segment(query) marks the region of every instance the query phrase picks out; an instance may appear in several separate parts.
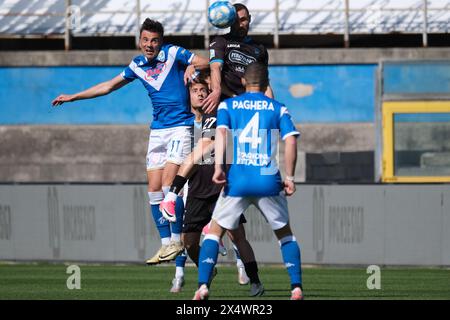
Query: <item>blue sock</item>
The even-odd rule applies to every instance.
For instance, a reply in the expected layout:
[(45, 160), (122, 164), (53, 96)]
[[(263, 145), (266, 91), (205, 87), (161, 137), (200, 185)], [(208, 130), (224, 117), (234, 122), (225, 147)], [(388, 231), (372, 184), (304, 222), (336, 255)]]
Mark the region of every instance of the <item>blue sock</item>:
[(208, 285), (211, 277), (213, 273), (213, 270), (217, 262), (218, 255), (219, 249), (219, 237), (212, 235), (206, 235), (202, 243), (199, 257), (198, 276), (198, 283), (200, 287), (203, 283), (204, 284)]
[(186, 250), (184, 250), (182, 254), (178, 255), (175, 260), (176, 267), (185, 267), (185, 264), (187, 259)]
[(171, 236), (170, 225), (169, 221), (166, 220), (162, 215), (159, 209), (159, 204), (152, 204), (151, 207), (151, 212), (156, 226), (161, 238), (166, 238)]
[(183, 221), (184, 209), (184, 203), (182, 198), (181, 197), (177, 197), (175, 211), (176, 217), (176, 221), (175, 223), (171, 223), (171, 227), (172, 233), (181, 234), (182, 232)]
[(280, 240), (281, 251), (284, 263), (289, 275), (292, 289), (296, 287), (302, 287), (302, 282), (301, 259), (300, 249), (294, 236), (288, 236)]

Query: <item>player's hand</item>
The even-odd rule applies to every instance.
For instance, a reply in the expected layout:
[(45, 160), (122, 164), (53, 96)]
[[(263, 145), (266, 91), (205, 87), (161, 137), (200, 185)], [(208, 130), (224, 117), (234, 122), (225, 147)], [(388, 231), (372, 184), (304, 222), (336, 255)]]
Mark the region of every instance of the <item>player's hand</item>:
[(220, 168), (216, 167), (215, 170), (212, 180), (215, 184), (219, 185), (223, 185), (227, 182), (225, 172)]
[(184, 75), (184, 84), (186, 85), (191, 81), (195, 81), (196, 76), (197, 78), (197, 73), (195, 68), (193, 65), (189, 65), (186, 69)]
[(66, 102), (70, 102), (74, 101), (74, 95), (60, 95), (52, 101), (52, 105), (55, 106), (61, 105)]
[(218, 106), (220, 101), (221, 91), (219, 90), (215, 90), (211, 92), (203, 102), (202, 107), (203, 111), (208, 114), (213, 113), (213, 112)]
[(296, 188), (294, 182), (289, 180), (285, 180), (284, 183), (284, 189), (286, 196), (290, 196), (294, 194), (296, 190)]

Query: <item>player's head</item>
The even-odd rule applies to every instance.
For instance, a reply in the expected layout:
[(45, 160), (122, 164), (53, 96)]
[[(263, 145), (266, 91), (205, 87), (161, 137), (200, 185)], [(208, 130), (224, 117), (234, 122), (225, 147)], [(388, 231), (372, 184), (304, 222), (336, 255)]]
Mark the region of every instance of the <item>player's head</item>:
[(141, 26), (140, 33), (140, 39), (139, 44), (141, 50), (148, 60), (152, 60), (154, 58), (158, 55), (163, 42), (164, 29), (161, 23), (157, 21), (146, 18), (146, 19)]
[(190, 81), (188, 85), (189, 89), (191, 106), (194, 110), (202, 112), (202, 104), (206, 97), (208, 96), (209, 92), (209, 85), (205, 77), (201, 76), (200, 75), (196, 81)]
[(233, 4), (236, 10), (236, 18), (235, 22), (231, 27), (231, 33), (236, 36), (240, 38), (242, 38), (246, 37), (249, 31), (250, 22), (251, 20), (251, 16), (248, 9), (245, 5), (240, 3)]
[(263, 92), (266, 90), (269, 84), (269, 78), (268, 67), (264, 64), (257, 62), (255, 62), (248, 65), (245, 71), (244, 76), (242, 80), (243, 85), (248, 89), (250, 88), (254, 90), (258, 89)]

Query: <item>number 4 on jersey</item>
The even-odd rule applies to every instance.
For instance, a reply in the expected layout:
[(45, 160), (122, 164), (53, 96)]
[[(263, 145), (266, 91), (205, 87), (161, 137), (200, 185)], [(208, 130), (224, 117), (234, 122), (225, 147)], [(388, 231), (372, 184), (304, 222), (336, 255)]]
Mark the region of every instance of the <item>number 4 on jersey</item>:
[(250, 143), (252, 149), (256, 149), (261, 142), (263, 138), (259, 137), (259, 113), (257, 112), (251, 119), (245, 127), (239, 136), (239, 143)]

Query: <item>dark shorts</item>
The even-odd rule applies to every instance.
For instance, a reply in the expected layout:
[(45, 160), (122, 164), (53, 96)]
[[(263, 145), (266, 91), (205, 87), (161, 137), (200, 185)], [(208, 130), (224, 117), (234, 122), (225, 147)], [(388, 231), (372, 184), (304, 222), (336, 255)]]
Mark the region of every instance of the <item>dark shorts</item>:
[[(182, 233), (194, 233), (202, 232), (203, 228), (210, 222), (219, 194), (218, 194), (208, 198), (203, 198), (187, 197), (184, 216)], [(241, 215), (239, 224), (246, 223), (245, 215)]]

